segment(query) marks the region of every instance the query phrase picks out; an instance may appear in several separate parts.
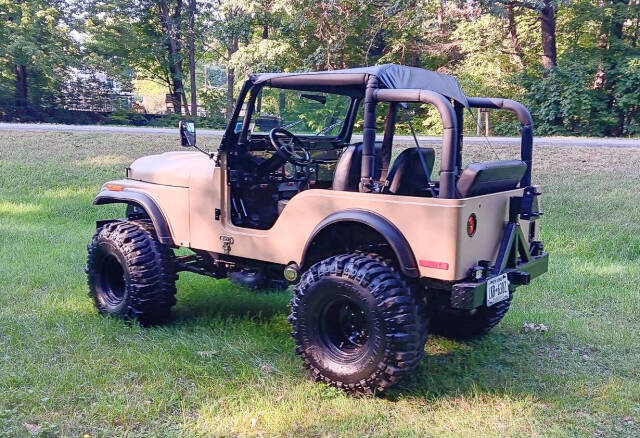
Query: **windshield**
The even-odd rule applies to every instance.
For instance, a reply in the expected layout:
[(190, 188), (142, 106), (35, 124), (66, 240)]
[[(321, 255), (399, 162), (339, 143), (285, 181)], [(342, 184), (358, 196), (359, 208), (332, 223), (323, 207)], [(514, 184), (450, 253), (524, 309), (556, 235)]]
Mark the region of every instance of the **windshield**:
[(297, 135), (335, 136), (340, 132), (350, 104), (350, 98), (342, 95), (314, 92), (310, 92), (264, 87), (256, 99), (256, 106), (250, 126), (251, 132), (255, 134), (266, 134), (273, 128), (282, 127)]

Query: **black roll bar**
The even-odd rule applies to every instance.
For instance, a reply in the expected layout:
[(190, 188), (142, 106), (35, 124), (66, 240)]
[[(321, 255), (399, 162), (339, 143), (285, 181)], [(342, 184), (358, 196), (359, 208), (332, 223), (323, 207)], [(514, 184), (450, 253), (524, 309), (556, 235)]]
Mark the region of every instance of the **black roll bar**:
[[(440, 114), (443, 127), (442, 150), (440, 173), (440, 184), (439, 197), (449, 199), (456, 198), (456, 180), (458, 173), (457, 151), (458, 147), (458, 123), (456, 113), (451, 103), (445, 96), (430, 90), (410, 89), (376, 89), (373, 96), (376, 101), (397, 102), (421, 102), (434, 105)], [(363, 151), (367, 149), (366, 137), (364, 137)], [(363, 156), (362, 168), (364, 173), (365, 163)], [(371, 149), (373, 150), (375, 135), (371, 144)], [(366, 122), (366, 111), (365, 113), (365, 124)]]
[(529, 111), (525, 106), (518, 102), (510, 99), (474, 97), (467, 97), (470, 107), (492, 109), (507, 110), (515, 113), (521, 125), (521, 160), (526, 163), (527, 168), (520, 182), (521, 188), (531, 185), (532, 152), (533, 136), (533, 122), (532, 117)]
[(366, 85), (364, 100), (363, 146), (362, 149), (361, 174), (361, 180), (359, 186), (359, 192), (371, 192), (373, 189), (373, 178), (375, 174), (375, 149), (376, 127), (376, 108), (377, 102), (374, 94), (379, 91), (378, 87), (379, 83), (377, 77), (372, 75), (369, 78)]

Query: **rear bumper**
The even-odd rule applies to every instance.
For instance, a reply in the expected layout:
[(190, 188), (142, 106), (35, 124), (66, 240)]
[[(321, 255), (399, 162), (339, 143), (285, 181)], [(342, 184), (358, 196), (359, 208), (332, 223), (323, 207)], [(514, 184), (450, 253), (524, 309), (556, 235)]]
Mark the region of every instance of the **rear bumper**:
[[(485, 303), (486, 297), (486, 287), (487, 281), (496, 275), (491, 275), (480, 281), (474, 281), (458, 283), (453, 285), (451, 293), (450, 304), (452, 308), (470, 310), (481, 306)], [(519, 264), (514, 268), (505, 269), (500, 274), (507, 273), (510, 283), (510, 289), (513, 291), (517, 286), (529, 284), (530, 280), (548, 271), (548, 254), (543, 252), (540, 255), (532, 257), (529, 262)]]

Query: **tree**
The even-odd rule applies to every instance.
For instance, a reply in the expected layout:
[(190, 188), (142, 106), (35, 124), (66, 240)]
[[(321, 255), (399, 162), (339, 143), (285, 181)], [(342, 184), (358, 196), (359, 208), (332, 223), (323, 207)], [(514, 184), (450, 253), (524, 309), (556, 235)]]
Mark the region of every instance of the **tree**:
[(233, 55), (237, 52), (241, 41), (248, 41), (250, 36), (252, 24), (252, 11), (255, 5), (251, 1), (237, 0), (215, 0), (214, 3), (207, 34), (209, 41), (207, 48), (213, 55), (216, 61), (227, 68), (227, 90), (226, 117), (229, 118), (233, 110), (236, 72), (232, 62)]
[[(195, 71), (197, 43), (195, 36), (203, 32), (197, 27), (204, 20), (195, 20), (198, 12), (206, 9), (206, 4), (199, 4), (194, 0), (189, 0), (188, 6), (181, 0), (92, 0), (87, 27), (90, 37), (88, 44), (94, 63), (120, 76), (128, 76), (132, 70), (143, 77), (164, 83), (168, 88), (174, 112), (181, 113), (183, 108), (187, 115), (195, 109), (196, 97)], [(185, 87), (184, 63), (188, 58), (191, 80), (191, 110), (188, 104)]]
[(514, 1), (507, 1), (505, 5), (506, 9), (506, 15), (508, 22), (508, 28), (509, 34), (513, 48), (514, 52), (518, 59), (520, 64), (520, 68), (523, 69), (525, 64), (524, 53), (520, 43), (515, 16), (515, 6)]
[(542, 47), (542, 65), (545, 70), (549, 70), (557, 65), (556, 36), (556, 13), (555, 6), (551, 0), (543, 0), (542, 6), (528, 6), (532, 8), (538, 8), (539, 10), (541, 25)]
[(20, 112), (46, 105), (53, 105), (59, 84), (67, 77), (77, 54), (76, 42), (70, 38), (70, 29), (64, 15), (63, 5), (55, 1), (39, 0), (20, 0), (16, 1), (0, 0), (0, 65), (4, 71), (8, 70), (13, 78), (13, 106)]
[(483, 0), (482, 3), (495, 10), (495, 5), (499, 6), (499, 10), (504, 8), (509, 24), (509, 33), (515, 52), (522, 61), (524, 58), (524, 54), (520, 46), (515, 18), (515, 8), (524, 8), (535, 12), (538, 16), (540, 22), (541, 42), (542, 53), (541, 56), (541, 63), (546, 75), (549, 70), (557, 65), (556, 25), (556, 12), (558, 4), (563, 0)]
[(182, 61), (182, 37), (181, 28), (183, 16), (183, 4), (182, 0), (169, 1), (165, 0), (159, 0), (157, 3), (158, 17), (161, 23), (164, 39), (164, 43), (167, 49), (170, 84), (172, 91), (173, 108), (176, 113), (180, 113), (181, 102), (184, 103), (185, 112), (189, 115), (189, 110), (184, 89)]

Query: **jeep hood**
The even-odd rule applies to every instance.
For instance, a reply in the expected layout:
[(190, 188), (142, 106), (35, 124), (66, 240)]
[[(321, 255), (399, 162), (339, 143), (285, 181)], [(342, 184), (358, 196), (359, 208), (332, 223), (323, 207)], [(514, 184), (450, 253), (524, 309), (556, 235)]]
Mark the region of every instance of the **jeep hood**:
[(189, 187), (189, 179), (192, 168), (203, 161), (209, 160), (209, 158), (200, 152), (192, 151), (176, 151), (142, 157), (131, 164), (128, 174), (128, 178), (139, 181), (172, 186), (185, 187)]

